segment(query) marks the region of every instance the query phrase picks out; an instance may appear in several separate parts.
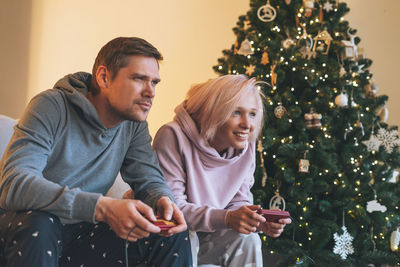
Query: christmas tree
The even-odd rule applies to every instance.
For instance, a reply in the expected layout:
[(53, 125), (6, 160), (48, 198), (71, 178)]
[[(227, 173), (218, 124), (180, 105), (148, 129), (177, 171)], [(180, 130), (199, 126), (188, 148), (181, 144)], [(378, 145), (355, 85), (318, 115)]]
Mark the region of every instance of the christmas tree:
[(360, 40), (355, 31), (343, 17), (350, 10), (344, 2), (331, 0), (250, 0), (250, 9), (246, 15), (241, 16), (233, 30), (237, 39), (230, 49), (225, 49), (214, 70), (220, 74), (244, 74), (267, 82), (269, 86), (259, 87), (265, 93), (265, 125), (259, 140), (255, 184), (252, 190), (257, 204), (261, 204), (263, 208), (280, 208), (290, 212), (294, 223), (287, 226), (281, 237), (274, 239), (263, 235), (262, 240), (269, 253), (279, 254), (279, 266), (368, 266), (399, 265), (400, 260), (398, 248), (400, 233), (398, 229), (400, 222), (399, 210), (400, 190), (397, 179), (400, 155), (396, 148), (400, 144), (397, 128), (387, 124), (387, 96), (377, 94), (377, 84), (369, 70), (372, 60), (366, 58), (359, 46)]

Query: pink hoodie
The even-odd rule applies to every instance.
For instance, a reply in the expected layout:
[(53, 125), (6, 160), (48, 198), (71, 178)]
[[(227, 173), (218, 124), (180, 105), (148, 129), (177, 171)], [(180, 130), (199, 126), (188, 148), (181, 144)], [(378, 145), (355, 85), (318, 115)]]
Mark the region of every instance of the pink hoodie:
[(241, 152), (231, 148), (222, 156), (213, 148), (209, 146), (208, 142), (200, 135), (194, 122), (181, 104), (175, 108), (176, 115), (173, 121), (161, 127), (158, 131), (153, 142), (153, 146), (156, 151), (167, 182), (173, 193), (179, 207), (182, 210), (190, 230), (209, 232), (226, 228), (225, 218), (227, 213), (227, 209), (237, 209), (244, 205), (250, 205), (254, 202), (250, 189), (254, 183), (255, 157), (255, 143), (250, 143)]

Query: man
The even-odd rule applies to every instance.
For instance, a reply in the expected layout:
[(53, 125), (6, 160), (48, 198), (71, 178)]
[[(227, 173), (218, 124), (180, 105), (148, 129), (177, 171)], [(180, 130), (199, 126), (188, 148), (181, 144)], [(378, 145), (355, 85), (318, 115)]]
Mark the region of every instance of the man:
[[(153, 266), (191, 266), (190, 246), (183, 215), (174, 203), (172, 194), (166, 184), (155, 154), (151, 148), (151, 138), (145, 121), (155, 95), (155, 87), (160, 82), (158, 62), (163, 58), (156, 48), (143, 39), (121, 37), (110, 41), (100, 51), (95, 61), (92, 74), (81, 72), (66, 76), (56, 83), (54, 88), (43, 92), (33, 98), (15, 129), (13, 136), (1, 162), (0, 205), (0, 245), (3, 261), (1, 266), (113, 266), (125, 266), (125, 239), (129, 241), (127, 257), (129, 264), (147, 263)], [(119, 170), (124, 180), (133, 188), (136, 199), (114, 199), (104, 196), (113, 183)], [(178, 225), (165, 232), (153, 224), (156, 214), (167, 220), (174, 219)]]

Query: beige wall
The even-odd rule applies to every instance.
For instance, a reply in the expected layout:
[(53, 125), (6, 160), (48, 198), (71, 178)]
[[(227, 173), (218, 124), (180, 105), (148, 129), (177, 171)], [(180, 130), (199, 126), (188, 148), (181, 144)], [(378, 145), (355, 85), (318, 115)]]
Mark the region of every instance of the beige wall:
[[(2, 39), (0, 43), (0, 77), (2, 84), (0, 91), (0, 113), (15, 117), (19, 117), (25, 105), (32, 96), (43, 90), (51, 87), (63, 75), (77, 71), (90, 71), (97, 52), (104, 43), (117, 36), (139, 36), (145, 38), (159, 48), (165, 58), (160, 70), (162, 81), (157, 90), (157, 96), (149, 118), (150, 130), (152, 134), (163, 124), (172, 118), (174, 107), (183, 100), (184, 94), (192, 83), (203, 81), (216, 75), (212, 69), (223, 49), (229, 48), (235, 39), (231, 29), (235, 26), (238, 16), (246, 13), (249, 6), (248, 0), (117, 0), (112, 1), (100, 0), (17, 0), (13, 1), (2, 0), (0, 32)], [(395, 104), (398, 97), (395, 65), (400, 61), (400, 57), (396, 50), (400, 35), (397, 28), (400, 24), (400, 17), (395, 14), (400, 8), (400, 0), (347, 0), (351, 11), (347, 17), (351, 26), (359, 30), (359, 35), (362, 39), (361, 46), (365, 48), (366, 55), (374, 61), (372, 70), (380, 88), (379, 93), (389, 95), (389, 123), (400, 125), (400, 106)]]

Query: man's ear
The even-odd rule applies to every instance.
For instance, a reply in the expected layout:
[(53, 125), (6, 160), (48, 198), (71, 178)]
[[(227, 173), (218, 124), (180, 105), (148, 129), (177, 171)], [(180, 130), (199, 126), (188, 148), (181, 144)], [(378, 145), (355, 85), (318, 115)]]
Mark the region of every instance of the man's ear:
[(109, 71), (108, 70), (105, 66), (101, 65), (97, 68), (96, 75), (96, 80), (100, 88), (107, 88), (109, 84), (109, 79), (110, 79), (109, 75)]

